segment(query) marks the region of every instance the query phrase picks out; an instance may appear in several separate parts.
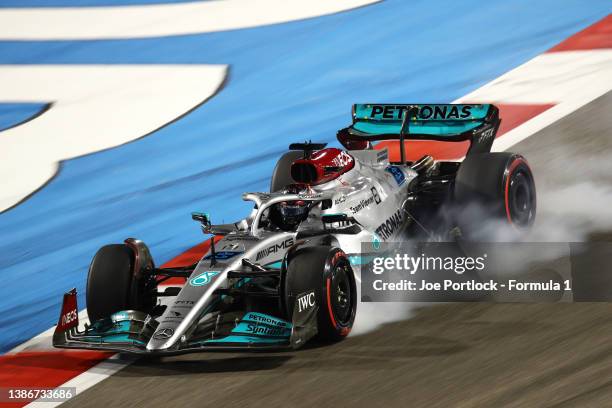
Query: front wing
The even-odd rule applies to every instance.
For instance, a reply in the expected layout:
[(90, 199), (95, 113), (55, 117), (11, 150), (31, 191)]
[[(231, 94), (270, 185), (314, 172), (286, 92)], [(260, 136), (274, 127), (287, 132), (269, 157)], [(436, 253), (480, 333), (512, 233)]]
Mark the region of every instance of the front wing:
[[(89, 349), (147, 355), (174, 355), (194, 352), (213, 351), (264, 350), (292, 349), (299, 348), (317, 333), (317, 305), (307, 310), (299, 311), (296, 305), (291, 322), (267, 314), (251, 311), (246, 312), (229, 320), (222, 321), (220, 314), (210, 325), (214, 326), (203, 335), (194, 334), (171, 348), (160, 350), (147, 350), (147, 343), (154, 336), (170, 336), (174, 333), (168, 333), (162, 330), (156, 332), (157, 321), (145, 313), (136, 311), (122, 311), (95, 322), (83, 330), (79, 330), (76, 297), (76, 289), (65, 294), (59, 321), (53, 336), (53, 347), (62, 348)], [(225, 330), (221, 328), (224, 324), (233, 326)]]

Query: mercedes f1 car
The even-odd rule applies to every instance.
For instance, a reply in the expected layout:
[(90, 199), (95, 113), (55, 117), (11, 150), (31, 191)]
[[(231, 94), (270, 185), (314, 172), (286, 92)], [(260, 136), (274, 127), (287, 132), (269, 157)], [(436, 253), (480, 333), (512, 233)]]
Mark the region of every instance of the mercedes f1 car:
[[(338, 140), (347, 149), (329, 148), (320, 143), (295, 143), (279, 160), (272, 174), (270, 192), (246, 193), (241, 198), (253, 202), (253, 211), (245, 218), (232, 224), (214, 225), (207, 213), (193, 213), (192, 218), (201, 224), (204, 233), (212, 235), (210, 248), (198, 262), (191, 266), (176, 268), (157, 268), (146, 245), (137, 239), (127, 239), (125, 243), (104, 246), (94, 255), (88, 274), (86, 301), (90, 324), (79, 327), (75, 289), (66, 293), (53, 341), (54, 347), (109, 350), (154, 355), (174, 354), (197, 351), (284, 348), (298, 348), (315, 336), (324, 341), (336, 341), (348, 336), (355, 319), (358, 301), (357, 282), (359, 277), (363, 243), (375, 246), (377, 242), (402, 240), (425, 235), (430, 239), (456, 239), (457, 235), (466, 236), (478, 220), (448, 216), (445, 207), (465, 208), (476, 203), (486, 210), (488, 216), (520, 229), (530, 226), (535, 216), (536, 200), (533, 176), (525, 159), (518, 154), (490, 152), (500, 122), (498, 109), (492, 105), (440, 105), (358, 104), (353, 106), (352, 124), (338, 132)], [(437, 161), (428, 155), (414, 162), (406, 161), (404, 140), (470, 141), (470, 146), (463, 162)], [(387, 149), (374, 149), (372, 141), (399, 140), (400, 160), (390, 161)], [(186, 278), (185, 285), (162, 288), (164, 281), (172, 277)]]

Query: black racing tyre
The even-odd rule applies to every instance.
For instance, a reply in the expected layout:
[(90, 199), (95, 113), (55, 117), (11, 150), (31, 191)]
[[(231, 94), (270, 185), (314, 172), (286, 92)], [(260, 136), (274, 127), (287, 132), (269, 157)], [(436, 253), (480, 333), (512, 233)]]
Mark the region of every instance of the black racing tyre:
[(145, 283), (146, 276), (140, 280), (136, 280), (133, 270), (134, 266), (134, 252), (125, 244), (112, 244), (100, 248), (93, 258), (89, 268), (87, 283), (86, 296), (87, 311), (90, 322), (107, 317), (114, 313), (124, 310), (139, 310), (147, 313), (155, 306), (156, 296), (152, 290)]
[(296, 300), (299, 295), (314, 290), (316, 303), (318, 307), (317, 321), (318, 327), (318, 339), (325, 341), (339, 341), (348, 335), (353, 325), (357, 308), (357, 292), (354, 274), (347, 256), (341, 249), (326, 246), (313, 246), (299, 248), (288, 261), (287, 270), (282, 282), (283, 288), (284, 304), (287, 316), (291, 320)]
[(291, 165), (295, 160), (300, 158), (303, 156), (303, 152), (299, 151), (288, 151), (278, 161), (274, 169), (271, 180), (270, 188), (270, 192), (276, 192), (291, 184), (296, 183), (291, 176)]
[(454, 193), (454, 202), (461, 208), (466, 208), (471, 205), (477, 205), (482, 213), (470, 217), (466, 214), (458, 215), (459, 221), (463, 220), (463, 226), (481, 222), (484, 216), (507, 223), (520, 230), (531, 226), (535, 220), (536, 210), (536, 192), (534, 179), (530, 168), (525, 158), (518, 154), (503, 152), (475, 154), (467, 156), (460, 166), (455, 180)]

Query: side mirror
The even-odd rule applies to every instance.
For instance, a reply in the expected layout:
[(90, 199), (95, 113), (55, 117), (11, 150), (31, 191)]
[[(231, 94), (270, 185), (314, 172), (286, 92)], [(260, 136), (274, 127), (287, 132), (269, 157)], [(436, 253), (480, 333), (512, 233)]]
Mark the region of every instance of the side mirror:
[(192, 212), (192, 219), (201, 223), (203, 227), (209, 227), (211, 224), (210, 219), (210, 215), (207, 213)]

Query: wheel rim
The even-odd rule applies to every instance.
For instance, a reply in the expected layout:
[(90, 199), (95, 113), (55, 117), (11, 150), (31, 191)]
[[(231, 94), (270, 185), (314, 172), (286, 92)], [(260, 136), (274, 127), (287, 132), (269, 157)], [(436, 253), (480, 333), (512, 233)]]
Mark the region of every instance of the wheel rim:
[(511, 175), (509, 191), (508, 209), (513, 223), (519, 226), (526, 226), (532, 223), (534, 216), (535, 193), (529, 175), (524, 170), (519, 170)]
[(345, 266), (340, 265), (335, 268), (332, 280), (332, 292), (330, 297), (331, 299), (333, 313), (336, 319), (337, 323), (344, 326), (350, 323), (352, 312), (352, 304), (353, 302), (351, 290), (351, 283)]

